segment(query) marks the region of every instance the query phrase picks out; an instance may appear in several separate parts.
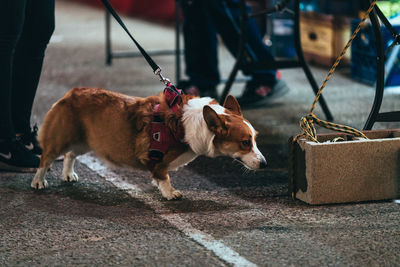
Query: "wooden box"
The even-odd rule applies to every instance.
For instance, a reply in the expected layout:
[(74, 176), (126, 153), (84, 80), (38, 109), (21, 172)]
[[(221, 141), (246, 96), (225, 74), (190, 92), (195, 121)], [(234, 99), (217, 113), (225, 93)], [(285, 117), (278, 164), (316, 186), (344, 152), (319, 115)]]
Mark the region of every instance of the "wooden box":
[[(335, 17), (331, 15), (322, 14), (311, 12), (301, 12), (300, 25), (301, 43), (304, 54), (307, 61), (315, 64), (330, 67), (339, 55), (349, 39), (351, 35), (350, 28), (350, 19), (343, 17)], [(345, 66), (350, 64), (350, 47), (341, 62), (339, 66)]]

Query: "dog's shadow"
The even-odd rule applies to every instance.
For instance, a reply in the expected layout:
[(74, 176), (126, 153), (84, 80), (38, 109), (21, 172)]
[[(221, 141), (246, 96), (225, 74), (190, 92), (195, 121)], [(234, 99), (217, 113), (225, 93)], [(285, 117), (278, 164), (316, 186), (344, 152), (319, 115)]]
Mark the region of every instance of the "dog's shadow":
[(260, 145), (259, 148), (265, 156), (269, 165), (265, 170), (255, 171), (248, 170), (241, 164), (227, 157), (219, 157), (215, 159), (202, 156), (198, 158), (187, 166), (192, 170), (202, 175), (202, 176), (222, 187), (228, 188), (237, 187), (248, 187), (267, 186), (278, 183), (287, 183), (287, 144), (268, 144), (264, 145)]
[(183, 198), (175, 201), (164, 201), (163, 204), (170, 209), (173, 213), (189, 213), (196, 212), (194, 213), (203, 212), (215, 212), (228, 210), (233, 209), (238, 210), (236, 209), (241, 209), (241, 206), (233, 203), (229, 204), (225, 204), (216, 202), (211, 200), (191, 200)]
[[(125, 206), (135, 210), (143, 210), (152, 211), (152, 208), (142, 201), (129, 195), (127, 192), (112, 185), (105, 181), (88, 181), (83, 179), (77, 182), (69, 183), (61, 181), (57, 175), (57, 170), (53, 174), (51, 170), (48, 176), (49, 188), (42, 190), (37, 190), (30, 187), (30, 183), (32, 178), (32, 174), (9, 174), (4, 173), (3, 178), (0, 182), (0, 187), (14, 194), (26, 194), (32, 203), (39, 209), (44, 209), (58, 213), (67, 212), (64, 208), (58, 209), (54, 207), (62, 204), (56, 202), (67, 202), (72, 205), (77, 206), (83, 205), (92, 205), (92, 207), (107, 207), (108, 212), (112, 212), (113, 207)], [(192, 200), (184, 198), (174, 201), (169, 201), (162, 199), (160, 194), (160, 201), (174, 213), (207, 212), (213, 212), (241, 208), (234, 204), (223, 204), (210, 200)], [(86, 217), (95, 211), (85, 212)], [(159, 193), (155, 186), (152, 191)], [(74, 213), (79, 213), (79, 209), (75, 209)], [(98, 214), (93, 216), (102, 216), (101, 212)], [(82, 209), (87, 210), (87, 208), (82, 207)]]
[(58, 172), (50, 172), (47, 178), (49, 184), (49, 188), (38, 190), (31, 188), (30, 184), (33, 176), (29, 174), (6, 174), (0, 185), (2, 187), (16, 192), (30, 194), (37, 196), (51, 196), (49, 195), (60, 196), (63, 198), (67, 197), (73, 200), (96, 204), (104, 206), (116, 206), (125, 203), (129, 203), (139, 207), (142, 203), (136, 200), (131, 197), (123, 190), (115, 187), (105, 181), (96, 181), (96, 182), (84, 180), (84, 179), (78, 182), (68, 183), (63, 181), (57, 177)]

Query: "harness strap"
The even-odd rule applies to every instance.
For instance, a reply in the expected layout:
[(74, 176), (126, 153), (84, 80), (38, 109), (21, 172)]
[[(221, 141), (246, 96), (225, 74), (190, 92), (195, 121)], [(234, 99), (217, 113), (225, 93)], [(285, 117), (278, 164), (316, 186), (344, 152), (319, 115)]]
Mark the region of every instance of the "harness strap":
[[(182, 140), (184, 136), (184, 132), (182, 127), (178, 127), (177, 131), (174, 134), (163, 122), (159, 112), (159, 104), (154, 107), (152, 126), (151, 124), (151, 130), (149, 154), (149, 161), (147, 165), (150, 170), (153, 170), (155, 166), (158, 162), (161, 162), (164, 155), (168, 150), (171, 145)], [(140, 45), (133, 37), (121, 19), (108, 0), (101, 0), (105, 7), (125, 31), (134, 43), (150, 66), (153, 70), (154, 74), (159, 76), (161, 81), (166, 85), (164, 92), (168, 105), (175, 114), (177, 114), (179, 107), (182, 102), (182, 96), (181, 98), (182, 91), (177, 89), (174, 85), (172, 85), (168, 79), (162, 76), (161, 69)]]
[(176, 89), (176, 87), (170, 83), (168, 83), (166, 88), (165, 88), (163, 93), (164, 93), (168, 105), (172, 110), (175, 114), (176, 114), (180, 104), (182, 103), (182, 99), (181, 94), (182, 94), (182, 90), (178, 89)]
[[(164, 156), (172, 145), (177, 145), (175, 144), (181, 143), (184, 137), (184, 130), (182, 127), (178, 127), (177, 131), (173, 132), (164, 122), (159, 111), (160, 104), (156, 104), (154, 108), (153, 115), (153, 119), (151, 125), (150, 141), (149, 154), (149, 161), (147, 164), (148, 169), (151, 171), (153, 170), (156, 164), (161, 162)], [(182, 102), (182, 96), (181, 98), (182, 91), (177, 89), (173, 85), (169, 84), (164, 90), (164, 94), (166, 101), (168, 105), (175, 114), (177, 114), (179, 107)]]
[(149, 157), (151, 161), (157, 163), (161, 161), (165, 152), (166, 146), (168, 142), (169, 133), (168, 129), (163, 122), (159, 112), (159, 104), (157, 104), (154, 109), (153, 116), (153, 120), (151, 126), (150, 146), (149, 153)]

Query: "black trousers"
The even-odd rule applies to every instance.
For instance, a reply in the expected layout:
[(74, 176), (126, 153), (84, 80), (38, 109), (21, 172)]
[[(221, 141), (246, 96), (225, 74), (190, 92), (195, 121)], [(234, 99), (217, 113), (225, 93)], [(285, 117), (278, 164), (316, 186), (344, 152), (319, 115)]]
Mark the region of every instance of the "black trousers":
[[(217, 36), (218, 34), (232, 55), (236, 57), (238, 49), (239, 36), (230, 17), (239, 25), (240, 15), (240, 6), (238, 0), (186, 0), (182, 2), (182, 8), (184, 16), (183, 27), (185, 51), (185, 58), (186, 72), (192, 83), (200, 88), (214, 88), (220, 81), (220, 75), (218, 65), (217, 44), (218, 46)], [(268, 48), (264, 43), (256, 21), (253, 19), (249, 19), (247, 25), (247, 41), (253, 58), (257, 61), (275, 61)], [(244, 73), (250, 76), (255, 83), (267, 85), (273, 85), (275, 82), (276, 69), (273, 69)], [(247, 5), (247, 12), (251, 11)]]
[(30, 131), (30, 123), (31, 111), (42, 68), (45, 50), (52, 34), (54, 30), (55, 21), (54, 14), (54, 0), (0, 0), (0, 139), (15, 137), (15, 133), (25, 133)]

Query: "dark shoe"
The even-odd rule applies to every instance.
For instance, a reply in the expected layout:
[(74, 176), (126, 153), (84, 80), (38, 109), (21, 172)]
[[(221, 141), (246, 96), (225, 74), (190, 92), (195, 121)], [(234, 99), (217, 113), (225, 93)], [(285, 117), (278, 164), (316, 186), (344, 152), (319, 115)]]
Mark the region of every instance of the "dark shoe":
[(40, 158), (25, 147), (25, 146), (22, 142), (15, 138), (16, 139), (6, 140), (0, 141), (0, 170), (12, 171), (19, 172), (35, 172), (39, 166), (40, 162)]
[(42, 150), (37, 139), (37, 135), (38, 129), (37, 125), (35, 125), (32, 131), (28, 133), (24, 133), (17, 136), (17, 139), (21, 139), (20, 140), (25, 146), (28, 149), (33, 153), (37, 155), (41, 155), (42, 154)]
[(198, 97), (209, 97), (217, 99), (218, 97), (218, 95), (216, 90), (214, 87), (210, 88), (207, 87), (207, 88), (200, 87), (192, 84), (188, 81), (183, 81), (185, 82), (181, 82), (180, 87), (178, 85), (178, 88), (182, 88), (182, 89), (185, 94), (192, 95)]
[(191, 86), (189, 87), (188, 87), (184, 89), (183, 90), (184, 93), (190, 95), (198, 97), (200, 97), (200, 93), (199, 89), (195, 86)]
[(199, 97), (210, 97), (215, 99), (219, 98), (218, 97), (217, 93), (215, 89), (201, 90), (199, 90), (199, 88), (195, 86), (191, 86), (185, 89), (184, 88), (184, 93), (187, 94)]
[(285, 82), (279, 79), (273, 86), (269, 86), (263, 85), (255, 86), (247, 85), (245, 91), (242, 96), (237, 99), (239, 103), (242, 108), (254, 108), (259, 107), (266, 104), (271, 101), (284, 95), (289, 91), (289, 89)]

